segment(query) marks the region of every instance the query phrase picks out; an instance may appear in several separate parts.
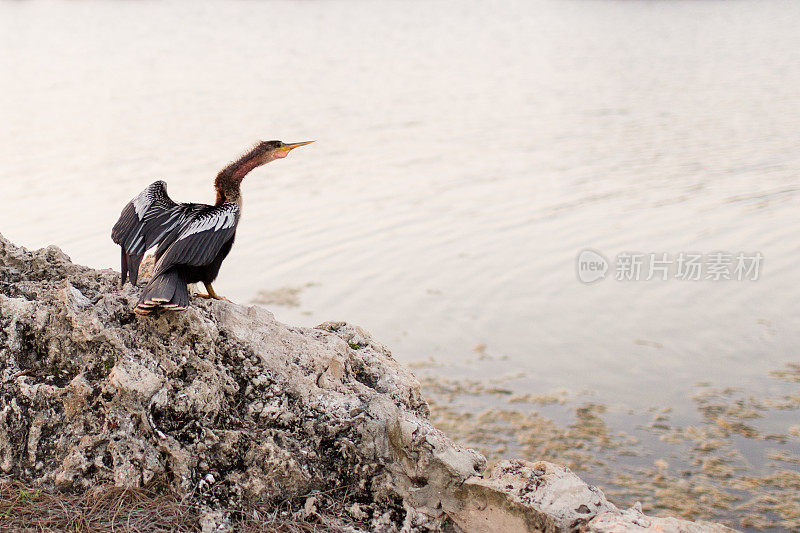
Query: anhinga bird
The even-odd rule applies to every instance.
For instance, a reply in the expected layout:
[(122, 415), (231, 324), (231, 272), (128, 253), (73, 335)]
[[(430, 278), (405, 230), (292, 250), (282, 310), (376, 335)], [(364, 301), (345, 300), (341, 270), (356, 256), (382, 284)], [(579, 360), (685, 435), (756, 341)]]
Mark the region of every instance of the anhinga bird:
[(129, 274), (132, 285), (137, 283), (139, 265), (146, 251), (157, 245), (152, 277), (146, 286), (134, 310), (137, 314), (146, 315), (158, 308), (173, 310), (185, 310), (189, 303), (188, 283), (203, 282), (209, 294), (198, 296), (222, 300), (210, 284), (216, 279), (222, 262), (231, 250), (242, 209), (241, 182), (251, 170), (276, 159), (285, 157), (294, 148), (308, 144), (314, 141), (287, 144), (280, 141), (262, 141), (246, 154), (222, 170), (215, 179), (216, 204), (176, 203), (168, 197), (164, 180), (150, 185), (126, 205), (112, 231), (112, 240), (121, 246), (121, 286)]

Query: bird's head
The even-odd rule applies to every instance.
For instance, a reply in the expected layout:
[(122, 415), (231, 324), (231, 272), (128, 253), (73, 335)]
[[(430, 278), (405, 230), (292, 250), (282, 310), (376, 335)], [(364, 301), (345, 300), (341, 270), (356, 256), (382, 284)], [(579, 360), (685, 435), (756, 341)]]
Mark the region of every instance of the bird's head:
[(306, 145), (315, 141), (309, 141), (293, 143), (286, 143), (276, 140), (258, 142), (252, 149), (235, 161), (231, 163), (218, 173), (215, 183), (218, 193), (217, 206), (227, 198), (238, 195), (236, 191), (244, 178), (250, 171), (273, 160), (286, 157), (290, 151), (297, 147)]
[(309, 144), (315, 141), (309, 141), (293, 143), (286, 143), (276, 140), (270, 141), (262, 141), (257, 144), (254, 150), (254, 156), (261, 165), (280, 158), (285, 158), (292, 149)]

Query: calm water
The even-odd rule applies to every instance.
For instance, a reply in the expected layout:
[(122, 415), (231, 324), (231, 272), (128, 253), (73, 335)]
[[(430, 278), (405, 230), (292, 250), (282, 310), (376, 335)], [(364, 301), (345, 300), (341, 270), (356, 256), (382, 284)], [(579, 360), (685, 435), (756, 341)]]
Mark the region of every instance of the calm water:
[[(258, 139), (319, 141), (252, 173), (244, 182), (245, 212), (233, 251), (223, 268), (216, 290), (237, 301), (249, 302), (260, 289), (301, 288), (298, 307), (271, 306), (280, 320), (309, 325), (336, 318), (364, 325), (405, 361), (435, 358), (466, 374), (527, 373), (518, 386), (532, 390), (589, 390), (602, 401), (634, 408), (672, 404), (678, 416), (694, 416), (689, 396), (698, 380), (768, 392), (774, 386), (765, 373), (800, 357), (798, 201), (800, 197), (800, 3), (788, 1), (480, 1), (112, 2), (0, 2), (0, 81), (0, 177), (3, 193), (0, 232), (30, 248), (57, 242), (77, 263), (118, 268), (118, 253), (108, 234), (123, 204), (155, 178), (167, 179), (171, 196), (180, 201), (213, 201), (211, 183), (217, 171)], [(589, 287), (576, 280), (575, 257), (586, 246), (613, 258), (618, 252), (761, 252), (765, 259), (756, 282), (603, 281)], [(477, 344), (506, 359), (500, 367), (465, 362)]]

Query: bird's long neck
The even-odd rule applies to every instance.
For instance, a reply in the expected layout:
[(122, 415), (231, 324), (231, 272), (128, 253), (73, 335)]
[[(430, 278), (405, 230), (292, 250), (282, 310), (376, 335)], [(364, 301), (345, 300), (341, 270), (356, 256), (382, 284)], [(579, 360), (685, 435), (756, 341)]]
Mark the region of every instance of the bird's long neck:
[(241, 183), (244, 178), (249, 172), (264, 163), (259, 158), (254, 149), (220, 171), (215, 180), (214, 186), (217, 194), (216, 199), (216, 205), (241, 201)]

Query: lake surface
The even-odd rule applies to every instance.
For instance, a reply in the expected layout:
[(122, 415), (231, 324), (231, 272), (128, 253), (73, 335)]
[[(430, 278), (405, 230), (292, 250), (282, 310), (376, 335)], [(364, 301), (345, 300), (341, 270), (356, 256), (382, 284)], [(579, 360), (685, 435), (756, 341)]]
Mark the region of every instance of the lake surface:
[[(346, 320), (366, 327), (404, 362), (434, 360), (446, 375), (484, 378), (519, 373), (509, 385), (517, 391), (586, 394), (620, 412), (670, 406), (675, 418), (687, 424), (700, 417), (691, 398), (698, 381), (770, 395), (792, 392), (767, 374), (800, 359), (798, 202), (800, 198), (800, 3), (791, 1), (416, 1), (114, 2), (0, 2), (0, 78), (3, 84), (0, 137), (1, 233), (30, 248), (57, 243), (78, 263), (118, 269), (118, 250), (108, 235), (123, 205), (154, 179), (165, 179), (174, 200), (213, 202), (212, 181), (217, 171), (258, 140), (318, 141), (250, 174), (244, 182), (244, 214), (234, 248), (215, 287), (234, 301), (250, 303), (260, 291), (282, 290), (294, 298), (269, 306), (281, 321), (312, 326), (326, 320)], [(619, 253), (759, 252), (764, 256), (757, 281), (616, 281), (613, 263), (606, 279), (587, 286), (576, 277), (576, 257), (585, 247), (597, 250), (612, 262)], [(800, 436), (786, 443), (796, 451)], [(785, 424), (769, 417), (760, 424)]]

